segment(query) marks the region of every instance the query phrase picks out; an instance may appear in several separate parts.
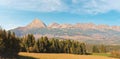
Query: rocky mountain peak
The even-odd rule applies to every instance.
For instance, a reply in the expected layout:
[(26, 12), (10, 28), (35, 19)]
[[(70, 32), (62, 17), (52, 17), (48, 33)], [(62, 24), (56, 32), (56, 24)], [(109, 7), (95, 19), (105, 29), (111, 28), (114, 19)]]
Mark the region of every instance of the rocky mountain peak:
[(53, 23), (49, 25), (48, 24), (48, 28), (59, 28), (59, 25), (61, 25), (57, 23)]
[(46, 24), (37, 18), (36, 18), (28, 25), (26, 26), (29, 28), (43, 28), (47, 27)]

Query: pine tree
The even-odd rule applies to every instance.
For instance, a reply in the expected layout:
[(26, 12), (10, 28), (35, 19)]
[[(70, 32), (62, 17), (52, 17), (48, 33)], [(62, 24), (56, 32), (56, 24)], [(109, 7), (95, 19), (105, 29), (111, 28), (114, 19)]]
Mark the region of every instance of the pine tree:
[(44, 38), (43, 36), (44, 48), (45, 49), (44, 52), (49, 52), (49, 48), (50, 44), (48, 39), (46, 36)]
[[(80, 54), (86, 54), (86, 47), (85, 43), (81, 43), (77, 41), (65, 40), (61, 40), (53, 38), (49, 40), (46, 36), (44, 37), (39, 38), (39, 39), (34, 42), (33, 39), (30, 39), (34, 36), (29, 35), (27, 36), (20, 41), (24, 42), (23, 45), (20, 45), (25, 47), (27, 51), (31, 52), (32, 50), (32, 52), (43, 53), (65, 53)], [(34, 43), (34, 44), (31, 43), (35, 42)], [(29, 48), (31, 49), (28, 49)]]
[(75, 44), (72, 40), (72, 45), (70, 49), (70, 52), (73, 54), (75, 54)]
[(106, 52), (106, 47), (104, 45), (100, 45), (100, 52), (102, 53), (106, 53), (107, 51)]
[(72, 44), (70, 40), (66, 40), (66, 49), (67, 51), (65, 52), (70, 53), (70, 48), (72, 45), (70, 44)]
[(97, 46), (93, 46), (92, 51), (94, 53), (99, 53), (99, 50)]
[(23, 41), (25, 45), (25, 47), (28, 53), (29, 52), (33, 52), (34, 45), (35, 43), (35, 39), (33, 35), (31, 34), (27, 34), (29, 35), (25, 36), (24, 41)]
[(65, 44), (63, 40), (61, 41), (59, 41), (59, 52), (62, 53), (64, 52), (64, 48)]
[(80, 45), (81, 49), (81, 54), (86, 54), (86, 47), (85, 43), (81, 43), (81, 47)]
[[(19, 38), (16, 37), (15, 34), (15, 33), (9, 31), (1, 30), (0, 31), (0, 57), (5, 57), (3, 58), (10, 57), (15, 57), (18, 53), (20, 48), (19, 41), (20, 43)], [(8, 48), (9, 48), (9, 49), (8, 50)]]
[(47, 52), (47, 48), (46, 48), (48, 43), (48, 39), (44, 37), (40, 37), (42, 38), (38, 39), (37, 46), (38, 44), (38, 51), (42, 53), (43, 53)]

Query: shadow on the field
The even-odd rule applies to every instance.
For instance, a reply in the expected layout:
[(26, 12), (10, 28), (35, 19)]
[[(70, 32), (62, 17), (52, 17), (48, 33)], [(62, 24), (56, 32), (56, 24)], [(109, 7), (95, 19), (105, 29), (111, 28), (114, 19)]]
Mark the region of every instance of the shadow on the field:
[(17, 59), (38, 59), (33, 57), (27, 56), (18, 56)]

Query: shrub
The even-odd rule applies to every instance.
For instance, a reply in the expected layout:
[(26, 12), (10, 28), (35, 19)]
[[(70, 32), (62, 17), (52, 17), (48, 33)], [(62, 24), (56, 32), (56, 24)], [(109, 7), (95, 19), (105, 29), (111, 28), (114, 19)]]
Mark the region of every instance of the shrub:
[(112, 51), (111, 54), (112, 57), (120, 58), (120, 51)]

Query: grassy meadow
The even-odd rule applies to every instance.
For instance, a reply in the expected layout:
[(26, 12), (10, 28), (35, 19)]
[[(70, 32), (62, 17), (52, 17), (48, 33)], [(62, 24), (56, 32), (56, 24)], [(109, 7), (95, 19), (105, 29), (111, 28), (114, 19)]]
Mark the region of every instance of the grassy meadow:
[[(21, 52), (18, 54), (22, 57), (19, 58), (25, 58), (28, 59), (26, 58), (31, 59), (118, 59), (116, 58), (108, 57), (111, 55), (107, 54), (96, 54), (96, 53), (92, 55), (82, 55), (68, 54), (63, 54), (65, 53), (61, 54), (63, 53), (58, 54), (52, 53), (31, 53)], [(23, 57), (23, 56), (24, 56), (25, 57)]]

